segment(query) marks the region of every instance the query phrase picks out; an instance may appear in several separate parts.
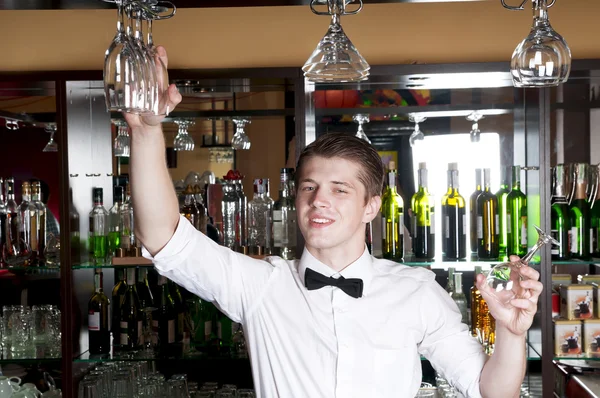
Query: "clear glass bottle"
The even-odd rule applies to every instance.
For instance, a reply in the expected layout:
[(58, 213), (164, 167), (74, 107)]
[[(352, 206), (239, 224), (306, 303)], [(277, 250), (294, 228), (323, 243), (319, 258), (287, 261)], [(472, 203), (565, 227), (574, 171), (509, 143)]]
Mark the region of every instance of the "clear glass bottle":
[(238, 197), (238, 202), (236, 222), (236, 245), (241, 252), (248, 244), (247, 215), (247, 207), (248, 203), (247, 198), (243, 190), (243, 184), (241, 179), (237, 179), (239, 180), (234, 180), (235, 190)]
[(121, 213), (121, 224), (122, 228), (121, 241), (121, 247), (123, 250), (125, 256), (137, 256), (139, 249), (136, 240), (135, 234), (134, 213), (133, 205), (131, 199), (130, 184), (127, 184), (125, 189), (126, 191), (125, 200), (123, 203)]
[(419, 181), (419, 190), (412, 196), (411, 205), (413, 221), (413, 253), (416, 258), (431, 260), (435, 257), (435, 201), (433, 196), (428, 192), (428, 184), (426, 163), (419, 163), (418, 177)]
[(448, 274), (446, 286), (446, 290), (451, 297), (454, 291), (454, 279), (455, 267), (449, 267), (448, 270)]
[(6, 244), (4, 248), (4, 257), (9, 266), (16, 266), (23, 265), (28, 259), (29, 253), (28, 249), (20, 235), (19, 220), (19, 207), (15, 201), (14, 186), (14, 178), (10, 177), (6, 179), (6, 217), (7, 215), (6, 223), (7, 227), (6, 240)]
[[(34, 209), (30, 208), (30, 211), (35, 211), (35, 215), (37, 227), (36, 229), (31, 231), (32, 237), (32, 241), (34, 240), (33, 235), (36, 235), (37, 247), (32, 254), (32, 255), (40, 265), (44, 263), (44, 256), (46, 245), (46, 239), (47, 223), (46, 225), (47, 209), (42, 200), (41, 185), (39, 181), (33, 181), (32, 186), (32, 194), (31, 201)], [(56, 239), (60, 238), (58, 235)]]
[(32, 233), (32, 226), (35, 231), (37, 229), (36, 210), (34, 205), (30, 203), (31, 199), (31, 186), (28, 181), (23, 182), (21, 187), (22, 191), (21, 202), (19, 205), (17, 214), (18, 220), (19, 239), (23, 244), (24, 249), (29, 253), (28, 257), (22, 265), (29, 265), (36, 259), (33, 256), (33, 250), (37, 251), (37, 235)]
[(6, 265), (3, 254), (6, 246), (8, 229), (7, 218), (7, 209), (5, 201), (4, 190), (4, 179), (0, 176), (0, 268), (5, 268)]
[(390, 162), (388, 166), (388, 186), (382, 198), (381, 212), (382, 216), (382, 249), (384, 258), (396, 261), (402, 261), (404, 254), (404, 227), (403, 223), (404, 217), (404, 205), (402, 197), (398, 194), (396, 186), (396, 167), (395, 162)]
[(452, 294), (452, 298), (457, 305), (462, 317), (462, 322), (469, 326), (469, 321), (467, 303), (466, 297), (463, 291), (462, 278), (463, 273), (459, 272), (455, 272), (453, 276), (454, 280), (454, 290)]
[(191, 185), (188, 185), (183, 192), (183, 202), (180, 208), (180, 214), (186, 218), (195, 228), (205, 234), (206, 234), (207, 222), (207, 215), (206, 210), (202, 204), (197, 202), (197, 197), (201, 197), (201, 195), (196, 195), (194, 189)]
[(121, 223), (122, 221), (123, 196), (123, 186), (115, 186), (113, 189), (113, 205), (109, 211), (109, 225), (108, 246), (109, 254), (112, 256), (119, 256), (118, 251), (121, 247), (122, 231), (123, 231)]
[(237, 250), (236, 243), (236, 221), (239, 198), (235, 190), (235, 186), (232, 181), (224, 181), (222, 185), (223, 194), (221, 206), (222, 204), (223, 232), (223, 245), (233, 250)]
[(274, 201), (269, 196), (269, 179), (254, 179), (254, 196), (248, 205), (248, 234), (249, 238), (248, 243), (249, 249), (251, 254), (271, 254), (272, 248), (272, 217)]
[(109, 228), (108, 223), (108, 213), (103, 204), (103, 188), (93, 188), (93, 194), (94, 206), (89, 215), (89, 224), (90, 228), (89, 235), (89, 252), (91, 261), (97, 264), (103, 264), (107, 261), (108, 247), (108, 232)]
[(295, 195), (293, 178), (294, 169), (288, 168), (281, 168), (280, 180), (279, 199), (274, 203), (273, 210), (273, 240), (274, 254), (288, 260), (294, 259), (296, 254), (296, 234), (297, 222), (295, 202)]

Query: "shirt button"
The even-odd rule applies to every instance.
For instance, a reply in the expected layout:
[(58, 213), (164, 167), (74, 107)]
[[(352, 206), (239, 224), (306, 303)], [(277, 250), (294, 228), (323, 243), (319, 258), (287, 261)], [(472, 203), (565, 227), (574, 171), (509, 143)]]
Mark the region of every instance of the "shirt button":
[(346, 308), (339, 307), (335, 310), (340, 313), (345, 313), (347, 312)]

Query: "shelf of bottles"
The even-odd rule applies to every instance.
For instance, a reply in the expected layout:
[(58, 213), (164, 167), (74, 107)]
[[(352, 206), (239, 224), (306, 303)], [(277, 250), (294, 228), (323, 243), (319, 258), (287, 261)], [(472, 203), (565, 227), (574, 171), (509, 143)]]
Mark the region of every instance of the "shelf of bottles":
[(14, 276), (16, 274), (43, 274), (47, 276), (58, 276), (60, 246), (58, 232), (58, 223), (43, 201), (40, 181), (22, 181), (20, 202), (17, 202), (15, 191), (15, 181), (13, 177), (4, 179), (0, 177), (0, 240), (1, 244), (0, 269), (0, 277)]

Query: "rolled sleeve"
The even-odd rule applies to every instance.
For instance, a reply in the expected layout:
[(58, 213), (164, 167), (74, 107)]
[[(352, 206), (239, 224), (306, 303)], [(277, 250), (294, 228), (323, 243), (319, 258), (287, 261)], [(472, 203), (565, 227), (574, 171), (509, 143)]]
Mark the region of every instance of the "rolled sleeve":
[(158, 272), (184, 287), (189, 291), (208, 301), (213, 302), (228, 316), (234, 321), (241, 322), (250, 308), (256, 305), (263, 295), (274, 269), (273, 265), (263, 260), (257, 260), (219, 245), (193, 227), (185, 217), (181, 216), (175, 232), (165, 247), (153, 257), (144, 247), (141, 252), (145, 258), (152, 260)]
[(429, 282), (420, 292), (423, 296), (421, 302), (423, 306), (421, 310), (421, 315), (425, 328), (423, 339), (419, 346), (419, 352), (430, 361), (433, 367), (452, 385), (466, 397), (471, 398), (480, 398), (481, 394), (479, 389), (480, 375), (487, 358), (480, 343), (469, 333), (468, 326), (461, 322), (461, 315), (455, 303), (444, 289), (435, 282)]

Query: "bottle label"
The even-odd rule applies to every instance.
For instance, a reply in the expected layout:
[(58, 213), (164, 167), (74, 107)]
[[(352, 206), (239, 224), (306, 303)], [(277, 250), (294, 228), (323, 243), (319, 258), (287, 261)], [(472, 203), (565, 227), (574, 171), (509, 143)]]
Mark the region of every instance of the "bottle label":
[(479, 239), (483, 239), (483, 217), (481, 216), (477, 216), (477, 238)]
[(435, 233), (435, 213), (432, 211), (431, 210), (430, 217), (430, 232), (433, 236)]
[(445, 216), (444, 219), (444, 235), (446, 239), (449, 239), (450, 237), (450, 223), (449, 216)]
[(571, 252), (577, 254), (579, 253), (578, 248), (578, 240), (579, 242), (578, 235), (578, 228), (576, 227), (572, 227), (571, 230)]
[(590, 243), (591, 245), (591, 253), (597, 253), (598, 251), (598, 227), (594, 227), (596, 228), (592, 228), (591, 233)]
[(171, 344), (175, 342), (175, 320), (168, 320), (168, 344)]
[(466, 235), (467, 229), (467, 219), (466, 214), (463, 214), (462, 219), (463, 231), (463, 235)]
[(596, 229), (592, 228), (589, 231), (589, 240), (590, 244), (589, 251), (590, 254), (594, 253), (595, 242), (594, 231)]
[(91, 331), (99, 331), (100, 329), (100, 312), (98, 312), (90, 311), (88, 315), (88, 330)]
[(495, 216), (495, 235), (499, 235), (499, 216), (497, 213)]
[(398, 219), (398, 230), (400, 236), (404, 235), (404, 216), (402, 212), (400, 212)]
[(562, 247), (563, 243), (560, 236), (559, 235), (559, 231), (554, 229), (552, 230), (551, 231), (551, 237), (557, 241), (558, 241), (560, 245), (558, 246), (556, 246), (552, 245), (551, 252), (552, 255), (558, 255), (561, 253), (560, 252), (559, 248)]
[(521, 224), (520, 228), (521, 234), (521, 245), (526, 246), (527, 246), (528, 241), (527, 230), (527, 216), (522, 216), (520, 220), (521, 220)]
[(126, 322), (121, 321), (120, 324), (120, 344), (124, 346), (128, 345), (128, 323)]
[(511, 234), (512, 232), (512, 218), (510, 213), (509, 212), (506, 216), (506, 222), (507, 222), (506, 226), (507, 234)]
[(204, 336), (205, 334), (205, 339), (208, 340), (210, 339), (210, 336), (212, 332), (212, 321), (206, 321), (204, 327), (205, 325)]
[(274, 210), (273, 213), (273, 238), (275, 247), (282, 247), (283, 243), (284, 227), (282, 219), (282, 210)]
[(381, 224), (382, 228), (382, 238), (383, 240), (387, 240), (387, 223), (385, 215), (384, 217), (383, 215), (381, 220), (382, 220)]

